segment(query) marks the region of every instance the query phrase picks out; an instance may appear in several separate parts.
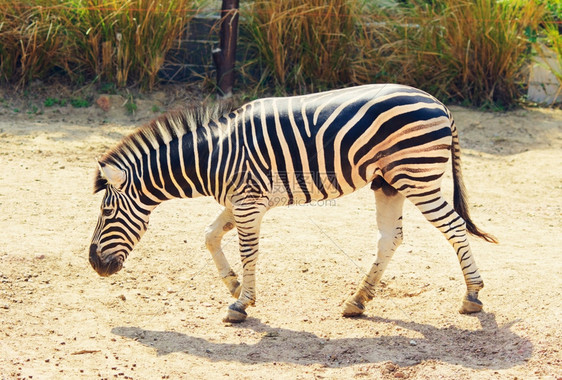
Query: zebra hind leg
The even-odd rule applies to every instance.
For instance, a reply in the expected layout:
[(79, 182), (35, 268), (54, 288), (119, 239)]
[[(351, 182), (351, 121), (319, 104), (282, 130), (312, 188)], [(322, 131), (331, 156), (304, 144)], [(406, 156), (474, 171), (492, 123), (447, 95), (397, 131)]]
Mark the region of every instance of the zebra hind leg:
[(383, 181), (374, 181), (372, 187), (375, 191), (377, 222), (379, 233), (378, 246), (378, 250), (375, 261), (367, 275), (365, 275), (357, 291), (344, 303), (343, 316), (350, 317), (361, 315), (365, 309), (365, 304), (374, 297), (374, 291), (397, 247), (401, 244), (403, 236), (402, 229), (402, 210), (405, 197), (381, 179)]
[(453, 208), (442, 196), (440, 191), (429, 196), (424, 196), (408, 195), (408, 197), (418, 208), (430, 223), (442, 232), (453, 247), (455, 251), (460, 264), (467, 288), (467, 291), (463, 299), (459, 312), (464, 314), (478, 312), (482, 310), (483, 304), (478, 298), (478, 291), (483, 288), (484, 284), (473, 256), (468, 242), (466, 224), (459, 214)]
[(206, 247), (210, 252), (217, 268), (220, 277), (234, 298), (239, 298), (241, 287), (236, 274), (231, 268), (222, 250), (221, 243), (223, 237), (226, 233), (234, 228), (235, 224), (233, 215), (231, 210), (225, 208), (218, 217), (206, 228), (205, 237)]

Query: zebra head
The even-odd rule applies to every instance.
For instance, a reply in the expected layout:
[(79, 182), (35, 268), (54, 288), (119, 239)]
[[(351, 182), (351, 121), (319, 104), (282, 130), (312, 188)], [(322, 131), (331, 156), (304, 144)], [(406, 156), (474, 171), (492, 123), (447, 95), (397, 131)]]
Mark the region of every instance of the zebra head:
[(109, 164), (100, 162), (95, 182), (94, 192), (105, 189), (97, 224), (92, 239), (89, 252), (89, 262), (100, 276), (108, 276), (119, 271), (122, 267), (125, 259), (147, 229), (150, 213), (154, 207), (142, 204), (139, 193), (128, 178), (126, 171)]

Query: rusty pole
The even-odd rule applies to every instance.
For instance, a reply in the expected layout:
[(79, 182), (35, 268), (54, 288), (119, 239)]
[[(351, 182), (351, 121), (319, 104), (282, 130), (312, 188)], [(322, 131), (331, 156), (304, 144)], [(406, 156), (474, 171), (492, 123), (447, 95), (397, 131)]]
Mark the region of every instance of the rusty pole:
[(222, 0), (221, 19), (219, 38), (219, 48), (213, 50), (213, 59), (217, 72), (217, 80), (219, 96), (225, 98), (231, 97), (234, 83), (234, 73), (236, 50), (238, 30), (239, 8), (239, 0)]

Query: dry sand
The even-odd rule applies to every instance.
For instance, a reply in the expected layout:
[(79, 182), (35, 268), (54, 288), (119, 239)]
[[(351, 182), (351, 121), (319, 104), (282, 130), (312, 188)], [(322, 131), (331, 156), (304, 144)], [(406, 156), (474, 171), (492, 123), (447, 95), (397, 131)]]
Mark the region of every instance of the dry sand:
[[(493, 114), (453, 106), (463, 146), (463, 167), (473, 218), (481, 228), (496, 235), (502, 244), (492, 245), (472, 237), (472, 247), (486, 285), (481, 294), (485, 312), (468, 316), (457, 313), (465, 288), (457, 259), (446, 241), (409, 202), (405, 206), (404, 241), (389, 266), (377, 295), (362, 318), (350, 319), (341, 317), (342, 302), (350, 295), (372, 263), (376, 245), (374, 198), (369, 188), (328, 203), (271, 210), (264, 219), (257, 275), (258, 291), (257, 307), (249, 309), (249, 320), (237, 326), (221, 322), (231, 298), (219, 278), (204, 244), (204, 229), (221, 209), (212, 199), (181, 200), (164, 203), (152, 215), (150, 228), (120, 273), (100, 279), (88, 263), (87, 250), (99, 210), (101, 194), (91, 195), (95, 159), (136, 125), (152, 117), (153, 104), (162, 108), (161, 96), (139, 102), (137, 116), (128, 116), (116, 97), (108, 113), (95, 106), (85, 109), (64, 107), (14, 112), (14, 101), (2, 103), (0, 115), (0, 378), (67, 379), (71, 378), (342, 379), (414, 378), (495, 379), (562, 378), (562, 111), (536, 108)], [(235, 269), (240, 272), (235, 232), (224, 238), (225, 253)], [(447, 196), (451, 198), (451, 175), (443, 180)]]

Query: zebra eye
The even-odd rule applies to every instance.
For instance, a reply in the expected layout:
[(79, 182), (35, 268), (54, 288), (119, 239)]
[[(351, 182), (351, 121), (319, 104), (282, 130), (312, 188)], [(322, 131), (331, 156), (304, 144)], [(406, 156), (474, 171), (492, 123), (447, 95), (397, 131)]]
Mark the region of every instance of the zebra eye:
[(112, 214), (113, 210), (111, 209), (103, 209), (102, 212), (103, 215), (106, 216), (110, 216)]

